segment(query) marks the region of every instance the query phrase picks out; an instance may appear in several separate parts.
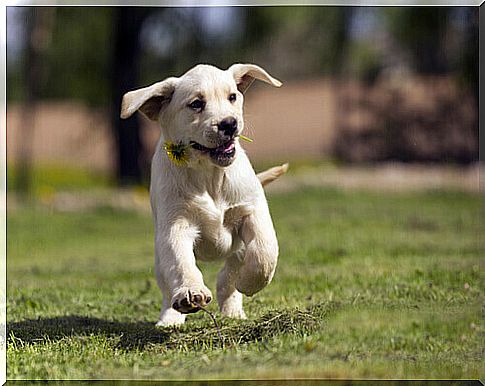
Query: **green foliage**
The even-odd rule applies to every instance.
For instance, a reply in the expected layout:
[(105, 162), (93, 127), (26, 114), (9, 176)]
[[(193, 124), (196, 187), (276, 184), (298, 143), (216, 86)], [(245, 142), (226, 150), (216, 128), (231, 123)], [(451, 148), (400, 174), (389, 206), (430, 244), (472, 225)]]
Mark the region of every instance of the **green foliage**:
[[(384, 20), (391, 35), (396, 43), (397, 47), (403, 49), (405, 53), (411, 57), (413, 70), (419, 73), (431, 74), (444, 73), (458, 73), (466, 79), (475, 79), (478, 75), (478, 8), (468, 7), (455, 8), (447, 7), (396, 7), (384, 9)], [(461, 26), (454, 26), (453, 19), (459, 20), (461, 18)], [(467, 87), (474, 87), (474, 83), (469, 83)]]
[(448, 21), (450, 8), (446, 7), (433, 8), (431, 7), (390, 7), (385, 10), (388, 17), (387, 21), (390, 30), (399, 40), (403, 44), (411, 49), (417, 45), (419, 41), (439, 41), (445, 31)]
[[(338, 73), (344, 59), (344, 51), (348, 38), (348, 31), (351, 13), (347, 7), (309, 7), (257, 7), (251, 10), (247, 17), (246, 35), (247, 50), (255, 55), (270, 63), (272, 59), (263, 54), (270, 52), (276, 56), (270, 66), (283, 76), (290, 77), (307, 77)], [(289, 57), (294, 59), (289, 61)]]
[(48, 52), (45, 65), (48, 70), (47, 84), (43, 92), (45, 98), (66, 99), (82, 99), (92, 105), (107, 105), (112, 97), (110, 90), (110, 66), (112, 59), (112, 9), (104, 7), (56, 7), (55, 24), (51, 46)]
[[(425, 73), (458, 72), (466, 79), (475, 79), (477, 75), (478, 10), (470, 8), (418, 7), (373, 8), (371, 13), (379, 20), (366, 37), (352, 36), (351, 28), (356, 19), (362, 16), (358, 7), (287, 6), (233, 7), (233, 19), (221, 20), (221, 25), (228, 24), (228, 30), (216, 38), (208, 32), (204, 19), (207, 15), (205, 8), (149, 8), (147, 17), (140, 32), (141, 51), (132, 53), (140, 58), (139, 84), (146, 84), (170, 75), (182, 73), (195, 64), (203, 62), (225, 67), (235, 62), (255, 62), (267, 67), (284, 79), (318, 77), (338, 74), (345, 70), (351, 75), (367, 78), (376, 76), (375, 72), (386, 66), (411, 65), (416, 71)], [(115, 7), (56, 7), (51, 41), (44, 59), (46, 84), (41, 87), (41, 98), (54, 98), (81, 99), (91, 104), (108, 106), (112, 98), (110, 80), (121, 58), (114, 57), (113, 43), (115, 39), (114, 21)], [(22, 72), (24, 61), (8, 67), (8, 100), (21, 98), (25, 87)], [(349, 46), (362, 38), (368, 46), (375, 46), (374, 50), (349, 50)], [(450, 20), (461, 12), (466, 28), (455, 28)], [(385, 39), (387, 45), (378, 44), (390, 33), (393, 39)], [(28, 13), (28, 8), (18, 11)], [(474, 86), (469, 81), (467, 87)]]
[(371, 83), (376, 79), (381, 69), (381, 55), (370, 42), (355, 42), (349, 45), (349, 54), (353, 59), (349, 64), (349, 72), (359, 79)]
[[(484, 299), (483, 282), (479, 269), (483, 247), (479, 243), (479, 196), (446, 192), (391, 194), (340, 191), (327, 189), (308, 189), (292, 193), (271, 195), (269, 201), (280, 243), (280, 262), (273, 282), (256, 296), (244, 299), (249, 320), (240, 322), (222, 318), (213, 303), (209, 308), (216, 316), (227, 344), (222, 349), (209, 316), (201, 312), (189, 315), (187, 324), (179, 328), (154, 328), (162, 299), (153, 276), (153, 240), (152, 221), (148, 214), (102, 208), (86, 212), (61, 213), (27, 208), (8, 212), (8, 342), (7, 347), (8, 377), (33, 379), (140, 378), (176, 379), (324, 377), (337, 378), (483, 378), (480, 336), (483, 332), (480, 309)], [(219, 263), (200, 263), (206, 282), (213, 291)]]
[[(45, 99), (80, 99), (91, 105), (107, 105), (112, 97), (110, 81), (110, 66), (113, 59), (112, 44), (112, 9), (105, 7), (56, 7), (53, 16), (52, 30), (43, 32), (50, 36), (47, 48), (41, 59), (43, 68), (42, 76), (45, 80), (40, 86), (40, 98)], [(14, 66), (9, 66), (7, 73), (8, 81), (8, 94), (9, 100), (16, 100), (25, 98), (25, 81), (22, 69), (25, 64), (27, 54), (24, 49), (21, 62)], [(44, 8), (36, 8), (34, 13), (30, 7), (16, 10), (21, 13), (25, 23), (33, 14), (44, 12)]]

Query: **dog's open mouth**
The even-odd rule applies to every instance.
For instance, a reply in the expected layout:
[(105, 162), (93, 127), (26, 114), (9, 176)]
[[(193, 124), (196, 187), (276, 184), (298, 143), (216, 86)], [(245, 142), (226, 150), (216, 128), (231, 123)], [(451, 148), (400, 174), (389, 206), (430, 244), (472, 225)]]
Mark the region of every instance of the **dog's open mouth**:
[(214, 163), (220, 166), (227, 166), (231, 164), (234, 159), (236, 151), (236, 147), (234, 139), (232, 139), (217, 147), (213, 148), (209, 148), (202, 145), (196, 142), (191, 141), (191, 146), (195, 149), (209, 154)]

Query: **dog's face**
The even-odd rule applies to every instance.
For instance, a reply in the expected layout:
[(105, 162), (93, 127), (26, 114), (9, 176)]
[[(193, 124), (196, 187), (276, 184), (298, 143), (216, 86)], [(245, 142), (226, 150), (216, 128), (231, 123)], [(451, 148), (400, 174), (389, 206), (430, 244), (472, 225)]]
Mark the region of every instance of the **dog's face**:
[(176, 143), (192, 144), (191, 156), (200, 157), (209, 157), (217, 166), (226, 166), (232, 163), (236, 153), (235, 140), (243, 129), (243, 95), (238, 89), (234, 78), (230, 73), (211, 66), (201, 65), (189, 71), (177, 81), (170, 103), (161, 111), (160, 118), (162, 126), (166, 131), (166, 136)]
[(216, 166), (225, 167), (232, 163), (236, 155), (236, 149), (235, 142), (244, 128), (243, 115), (243, 93), (256, 78), (278, 87), (282, 84), (273, 78), (258, 66), (237, 64), (224, 71), (210, 65), (199, 65), (193, 68), (179, 78), (170, 78), (148, 87), (125, 94), (123, 100), (121, 118), (127, 118), (137, 110), (145, 114), (148, 118), (159, 122), (166, 140), (191, 146), (190, 156), (198, 158), (209, 158)]

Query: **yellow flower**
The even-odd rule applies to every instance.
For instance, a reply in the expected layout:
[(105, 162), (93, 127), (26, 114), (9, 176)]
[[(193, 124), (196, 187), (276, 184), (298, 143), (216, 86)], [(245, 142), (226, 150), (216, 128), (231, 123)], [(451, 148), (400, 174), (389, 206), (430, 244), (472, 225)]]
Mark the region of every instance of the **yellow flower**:
[(187, 148), (188, 146), (181, 143), (177, 144), (170, 142), (164, 142), (164, 148), (166, 152), (168, 157), (172, 162), (178, 166), (184, 166), (187, 164), (188, 160)]
[[(166, 152), (168, 157), (172, 162), (178, 166), (186, 166), (189, 158), (187, 150), (191, 145), (185, 145), (181, 142), (177, 144), (169, 141), (165, 142), (163, 147)], [(240, 138), (248, 142), (253, 142), (253, 140), (249, 138), (242, 135), (239, 135)]]

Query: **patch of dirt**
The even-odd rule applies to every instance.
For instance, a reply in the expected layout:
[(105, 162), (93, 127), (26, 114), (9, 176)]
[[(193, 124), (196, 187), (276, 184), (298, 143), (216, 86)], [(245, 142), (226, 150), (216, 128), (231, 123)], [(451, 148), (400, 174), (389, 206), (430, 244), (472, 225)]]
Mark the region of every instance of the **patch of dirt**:
[(476, 164), (466, 167), (418, 165), (393, 163), (370, 166), (353, 166), (333, 168), (325, 167), (316, 167), (300, 170), (293, 174), (285, 175), (275, 182), (267, 186), (266, 190), (270, 193), (293, 191), (305, 187), (335, 187), (340, 189), (386, 191), (390, 192), (436, 190), (449, 190), (478, 193), (480, 189), (479, 182), (480, 165)]
[[(286, 82), (280, 89), (257, 83), (245, 94), (245, 134), (255, 141), (242, 144), (253, 161), (277, 159), (282, 160), (337, 158), (357, 162), (365, 161), (418, 160), (474, 160), (478, 151), (478, 129), (475, 109), (469, 94), (461, 93), (451, 78), (411, 78), (396, 85), (384, 81), (371, 87), (355, 81), (339, 83), (329, 78)], [(114, 173), (116, 157), (115, 146), (107, 109), (94, 109), (73, 101), (45, 102), (38, 103), (35, 112), (35, 127), (31, 130), (33, 138), (32, 158), (34, 163), (58, 163)], [(7, 116), (7, 159), (12, 162), (22, 149), (21, 136), (23, 111), (21, 105), (9, 102)], [(145, 150), (141, 158), (147, 168), (159, 136), (159, 129), (156, 124), (138, 115), (142, 127), (141, 135)]]
[[(455, 167), (399, 164), (380, 164), (375, 166), (361, 167), (352, 166), (331, 168), (327, 166), (299, 168), (295, 171), (291, 171), (291, 163), (289, 173), (266, 186), (265, 190), (270, 194), (274, 194), (295, 191), (307, 187), (328, 187), (349, 190), (364, 190), (391, 192), (445, 190), (475, 193), (480, 192), (479, 180), (480, 164), (475, 164), (468, 167)], [(90, 210), (103, 207), (125, 210), (135, 210), (146, 213), (150, 213), (149, 192), (145, 187), (118, 189), (105, 189), (69, 192), (62, 191), (40, 194), (35, 203), (50, 209), (64, 212)], [(15, 193), (8, 193), (8, 210), (14, 210), (22, 205)]]

